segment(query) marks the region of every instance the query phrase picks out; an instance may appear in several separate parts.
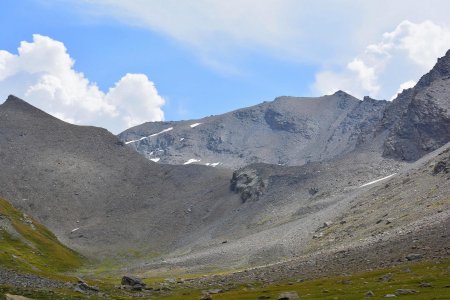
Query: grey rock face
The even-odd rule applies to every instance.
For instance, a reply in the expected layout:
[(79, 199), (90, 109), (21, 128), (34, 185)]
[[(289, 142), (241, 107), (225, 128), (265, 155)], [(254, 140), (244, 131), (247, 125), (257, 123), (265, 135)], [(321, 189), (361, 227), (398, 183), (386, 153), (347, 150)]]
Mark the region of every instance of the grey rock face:
[(432, 173), (434, 175), (436, 175), (440, 173), (444, 173), (446, 174), (450, 173), (450, 151), (444, 151), (440, 155), (439, 154), (440, 158), (436, 163), (434, 166)]
[(248, 168), (244, 168), (233, 172), (233, 177), (232, 177), (230, 186), (231, 190), (239, 194), (243, 202), (250, 200), (258, 200), (265, 190), (268, 184), (268, 180), (260, 177), (256, 169)]
[(387, 107), (381, 125), (381, 130), (388, 130), (389, 133), (384, 143), (383, 155), (389, 157), (410, 161), (416, 160), (425, 154), (434, 150), (446, 144), (450, 139), (450, 50), (444, 57), (440, 58), (432, 70), (427, 74), (423, 76), (415, 87), (404, 91)]
[(181, 164), (194, 160), (198, 164), (220, 166), (234, 169), (253, 163), (259, 162), (286, 165), (302, 165), (310, 161), (318, 161), (335, 157), (353, 150), (358, 143), (362, 132), (370, 132), (382, 116), (382, 111), (388, 102), (366, 98), (363, 102), (341, 91), (340, 91), (332, 95), (314, 98), (279, 97), (272, 102), (266, 102), (258, 105), (217, 116), (213, 116), (198, 120), (173, 122), (156, 122), (146, 123), (129, 129), (119, 135), (120, 140), (148, 158), (162, 163)]
[(120, 140), (148, 158), (163, 163), (175, 164), (192, 163), (219, 166), (236, 169), (257, 162), (286, 165), (302, 165), (308, 162), (328, 160), (355, 150), (369, 150), (381, 153), (386, 157), (409, 161), (414, 161), (426, 154), (442, 146), (450, 140), (450, 50), (444, 57), (440, 58), (434, 68), (427, 74), (423, 76), (415, 87), (404, 91), (392, 102), (375, 100), (365, 96), (362, 102), (340, 90), (332, 95), (314, 98), (279, 97), (272, 102), (266, 102), (258, 105), (217, 116), (212, 116), (199, 120), (172, 122), (150, 122), (128, 129), (119, 135)]

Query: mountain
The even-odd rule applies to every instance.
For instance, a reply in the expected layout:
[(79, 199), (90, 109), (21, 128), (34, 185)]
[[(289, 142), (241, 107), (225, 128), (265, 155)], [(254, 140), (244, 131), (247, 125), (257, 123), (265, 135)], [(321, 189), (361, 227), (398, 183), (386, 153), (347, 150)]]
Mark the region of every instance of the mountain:
[[(395, 172), (402, 164), (371, 154), (350, 155), (345, 158), (325, 164), (318, 162), (299, 167), (286, 168), (282, 166), (261, 164), (253, 165), (234, 173), (230, 170), (197, 165), (178, 166), (155, 163), (146, 159), (125, 145), (104, 129), (72, 125), (59, 120), (11, 95), (0, 107), (0, 168), (0, 189), (2, 196), (9, 199), (16, 207), (33, 216), (53, 231), (63, 243), (89, 257), (102, 258), (121, 255), (133, 260), (133, 253), (142, 253), (145, 257), (171, 256), (216, 247), (226, 241), (225, 246), (241, 245), (241, 239), (259, 233), (288, 222), (298, 222), (300, 216), (305, 224), (312, 222), (312, 228), (328, 220), (330, 210), (351, 190), (363, 183)], [(256, 243), (245, 255), (237, 254), (238, 262), (242, 263), (248, 259), (256, 262), (254, 253), (262, 251), (271, 254), (262, 256), (261, 260), (276, 259), (287, 250), (273, 251), (269, 249), (279, 249), (279, 240), (275, 239), (269, 243)], [(265, 182), (263, 191), (254, 190), (248, 179), (253, 176), (256, 182)], [(228, 263), (238, 263), (229, 257)], [(343, 99), (352, 99), (343, 94)], [(311, 195), (311, 190), (318, 192)]]
[(162, 163), (173, 164), (182, 164), (193, 163), (212, 166), (219, 166), (234, 169), (258, 162), (291, 166), (304, 164), (308, 162), (328, 160), (358, 149), (370, 148), (380, 152), (385, 156), (408, 161), (413, 161), (445, 144), (449, 140), (450, 132), (450, 51), (436, 63), (429, 73), (423, 76), (415, 87), (402, 92), (391, 102), (379, 101), (366, 97), (361, 101), (341, 91), (332, 95), (315, 98), (283, 97), (251, 107), (216, 116), (212, 116), (197, 120), (172, 122), (149, 122), (131, 128), (118, 135), (119, 139), (149, 159)]
[[(0, 107), (0, 195), (12, 203), (15, 209), (1, 210), (5, 204), (0, 200), (0, 227), (11, 230), (8, 212), (13, 211), (21, 227), (41, 223), (54, 233), (44, 231), (53, 243), (61, 242), (82, 255), (123, 272), (160, 276), (223, 271), (233, 272), (230, 276), (209, 276), (222, 289), (227, 279), (233, 277), (240, 290), (243, 277), (252, 282), (297, 277), (300, 273), (310, 277), (316, 274), (327, 275), (327, 269), (334, 274), (396, 264), (403, 260), (448, 258), (450, 214), (450, 171), (449, 96), (450, 52), (414, 87), (404, 91), (393, 102), (379, 101), (366, 97), (361, 101), (343, 92), (317, 98), (280, 97), (273, 101), (221, 115), (192, 121), (146, 123), (128, 130), (117, 137), (102, 128), (71, 125), (55, 118), (14, 96), (10, 96)], [(196, 280), (211, 288), (203, 278)], [(7, 252), (0, 250), (0, 259)]]
[(0, 194), (20, 210), (34, 217), (50, 229), (65, 244), (87, 256), (95, 257), (143, 251), (156, 254), (175, 248), (191, 235), (214, 223), (217, 215), (223, 214), (239, 203), (239, 197), (229, 190), (230, 171), (198, 166), (172, 166), (153, 163), (126, 146), (105, 129), (68, 124), (53, 117), (14, 96), (10, 96), (0, 107)]
[(251, 107), (238, 110), (218, 116), (212, 116), (197, 120), (173, 122), (150, 122), (128, 129), (119, 135), (119, 139), (149, 159), (162, 163), (177, 164), (193, 163), (231, 168), (237, 168), (252, 163), (260, 162), (285, 165), (301, 165), (311, 161), (320, 161), (333, 158), (353, 150), (357, 144), (359, 133), (367, 128), (375, 127), (382, 116), (382, 111), (388, 103), (384, 101), (376, 101), (367, 97), (362, 101), (340, 91), (332, 95), (314, 98), (280, 97), (271, 102), (267, 102)]
[(432, 70), (421, 78), (415, 87), (403, 91), (386, 109), (380, 124), (379, 132), (387, 132), (387, 137), (384, 142), (383, 155), (409, 161), (414, 161), (421, 157), (425, 154), (440, 147), (449, 141), (450, 133), (450, 49), (444, 57), (440, 58)]

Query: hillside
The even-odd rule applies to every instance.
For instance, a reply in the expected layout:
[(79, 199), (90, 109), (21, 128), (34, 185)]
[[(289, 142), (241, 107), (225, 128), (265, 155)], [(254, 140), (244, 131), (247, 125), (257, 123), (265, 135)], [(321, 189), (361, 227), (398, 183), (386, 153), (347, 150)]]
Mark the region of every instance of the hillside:
[[(310, 164), (299, 167), (284, 167), (260, 164), (246, 167), (238, 173), (254, 174), (267, 184), (262, 194), (257, 199), (247, 198), (239, 212), (227, 222), (228, 226), (214, 232), (217, 237), (209, 246), (190, 249), (183, 255), (178, 252), (164, 258), (164, 263), (151, 263), (144, 267), (154, 271), (149, 274), (153, 274), (170, 263), (181, 269), (191, 269), (195, 272), (203, 272), (211, 265), (218, 269), (243, 266), (251, 267), (280, 261), (319, 255), (325, 261), (332, 260), (337, 251), (363, 251), (358, 255), (381, 248), (383, 254), (370, 254), (371, 260), (375, 264), (383, 262), (388, 265), (392, 262), (389, 257), (401, 258), (414, 251), (412, 240), (417, 239), (417, 244), (428, 249), (420, 252), (424, 255), (446, 257), (449, 246), (444, 234), (449, 231), (450, 213), (450, 191), (448, 167), (450, 163), (450, 145), (446, 145), (414, 164), (397, 164), (392, 160), (385, 160), (379, 155), (377, 160), (373, 159), (374, 154), (355, 157), (349, 156), (337, 161)], [(342, 265), (350, 264), (349, 260), (343, 260)], [(355, 268), (365, 263), (362, 259)], [(377, 255), (384, 258), (377, 261)], [(345, 259), (352, 257), (346, 254)]]
[(50, 276), (60, 273), (74, 270), (82, 265), (83, 259), (82, 257), (59, 242), (56, 236), (41, 224), (28, 215), (17, 210), (10, 203), (0, 197), (0, 273), (5, 272), (5, 269), (14, 270), (22, 272), (40, 274)]
[(105, 129), (72, 125), (61, 121), (37, 109), (14, 96), (10, 96), (4, 104), (0, 105), (0, 169), (0, 191), (2, 196), (10, 200), (12, 204), (43, 223), (65, 244), (88, 256), (101, 257), (106, 254), (129, 256), (152, 253), (156, 254), (178, 247), (182, 240), (215, 222), (218, 215), (225, 214), (239, 203), (239, 198), (229, 191), (229, 180), (232, 172), (199, 166), (163, 166), (147, 160), (124, 145)]

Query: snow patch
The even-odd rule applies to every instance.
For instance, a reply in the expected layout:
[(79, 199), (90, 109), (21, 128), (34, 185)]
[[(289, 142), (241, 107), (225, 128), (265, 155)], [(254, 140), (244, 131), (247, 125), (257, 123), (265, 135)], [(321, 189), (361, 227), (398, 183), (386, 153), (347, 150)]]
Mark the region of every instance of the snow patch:
[(156, 162), (160, 161), (160, 158), (150, 158), (151, 161)]
[(172, 128), (174, 127), (170, 127), (170, 128), (165, 129), (157, 133), (153, 134), (147, 137), (152, 137), (157, 136), (163, 133), (168, 132), (174, 129)]
[(180, 141), (182, 141), (186, 138), (180, 138)]
[(148, 137), (141, 137), (140, 139), (132, 140), (124, 143), (127, 144), (128, 144), (140, 141), (147, 138)]
[(395, 174), (392, 174), (388, 176), (372, 181), (364, 184), (359, 187), (363, 187), (374, 184), (375, 183), (382, 181), (391, 177), (397, 174), (398, 173), (393, 173)]
[(142, 137), (139, 139), (128, 141), (124, 143), (127, 144), (128, 144), (141, 141), (141, 140), (151, 138), (149, 137), (154, 137), (166, 132), (173, 130), (173, 127), (171, 127), (166, 129), (165, 129), (157, 133), (155, 133), (146, 137)]
[(183, 164), (185, 165), (191, 164), (197, 162), (201, 161), (200, 160), (194, 159), (190, 159)]
[(203, 123), (193, 123), (195, 124), (191, 124), (190, 127), (193, 128), (198, 126), (202, 124)]

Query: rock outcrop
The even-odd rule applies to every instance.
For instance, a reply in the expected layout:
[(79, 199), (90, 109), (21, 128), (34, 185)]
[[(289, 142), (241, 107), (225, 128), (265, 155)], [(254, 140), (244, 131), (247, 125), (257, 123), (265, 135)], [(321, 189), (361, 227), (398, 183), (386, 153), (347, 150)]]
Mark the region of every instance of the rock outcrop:
[(409, 161), (413, 161), (434, 150), (446, 144), (450, 139), (450, 49), (445, 56), (439, 59), (437, 63), (432, 70), (421, 78), (415, 87), (404, 91), (387, 107), (381, 124), (380, 131), (388, 131), (388, 135), (384, 142), (383, 155), (387, 157), (392, 157), (403, 160)]
[(268, 185), (268, 180), (263, 178), (259, 175), (257, 170), (252, 168), (244, 168), (234, 172), (232, 177), (230, 186), (231, 190), (239, 194), (243, 202), (245, 202), (249, 200), (254, 201), (258, 200), (259, 198), (264, 192)]

